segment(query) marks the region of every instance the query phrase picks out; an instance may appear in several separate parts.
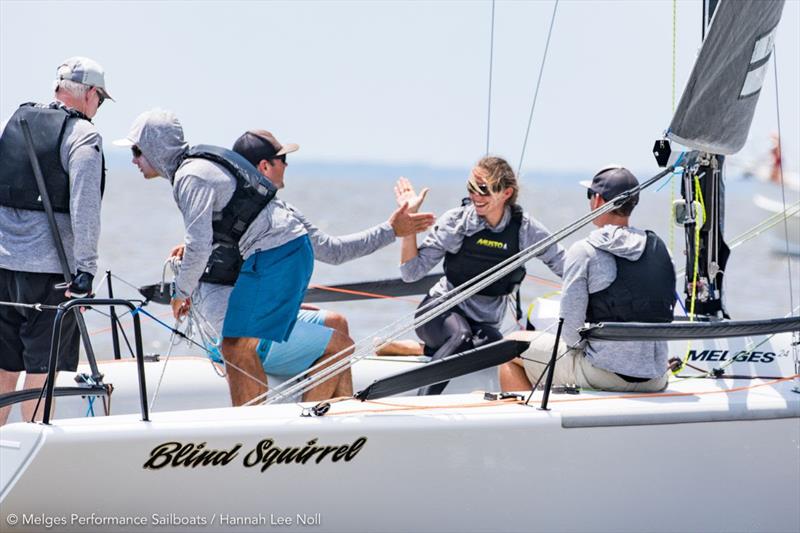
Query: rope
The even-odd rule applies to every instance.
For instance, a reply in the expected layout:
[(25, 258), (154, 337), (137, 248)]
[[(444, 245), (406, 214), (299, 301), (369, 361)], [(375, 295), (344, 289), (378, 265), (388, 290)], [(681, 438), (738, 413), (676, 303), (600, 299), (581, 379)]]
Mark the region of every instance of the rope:
[[(778, 133), (777, 145), (779, 154), (782, 154), (781, 115), (780, 116), (778, 77), (778, 69), (776, 45), (773, 45), (773, 57), (775, 90), (776, 113)], [(793, 286), (791, 260), (789, 250), (788, 219), (784, 216), (784, 229), (789, 290), (790, 308), (794, 314), (795, 308), (793, 301)], [(800, 373), (800, 357), (798, 357), (798, 344), (800, 344), (800, 333), (794, 331), (793, 338), (792, 349), (796, 372)], [(778, 164), (779, 175), (780, 177), (783, 211), (786, 212), (786, 197), (782, 158), (780, 158)]]
[(492, 94), (493, 62), (493, 46), (494, 38), (495, 16), (495, 0), (492, 0), (491, 9), (490, 47), (489, 62), (488, 87), (487, 110), (486, 152), (487, 157), (489, 153), (490, 139), (491, 110)]
[[(676, 61), (677, 53), (676, 49), (677, 43), (677, 0), (673, 0), (672, 11), (672, 88), (671, 102), (672, 116), (675, 112), (676, 92)], [(673, 175), (670, 179), (670, 195), (669, 214), (668, 233), (669, 249), (672, 256), (675, 257), (675, 230), (674, 225), (671, 220), (673, 207), (676, 196), (676, 185)]]
[[(736, 393), (771, 386), (800, 377), (800, 373), (792, 376), (779, 378), (761, 383), (741, 386), (727, 389), (706, 391), (635, 393), (627, 393), (616, 395), (555, 399), (551, 399), (549, 403), (566, 403), (604, 401), (626, 399), (642, 399), (701, 396)], [(367, 413), (382, 413), (402, 411), (423, 411), (441, 409), (454, 409), (492, 407), (503, 404), (518, 404), (522, 406), (526, 401), (513, 398), (499, 400), (483, 401), (475, 403), (461, 403), (441, 405), (414, 405), (390, 403), (371, 400), (367, 400), (361, 403), (384, 407), (384, 409), (355, 409), (347, 411), (329, 412), (325, 416), (337, 416)]]
[[(693, 273), (692, 288), (689, 313), (689, 323), (694, 322), (695, 318), (695, 308), (697, 292), (697, 286), (699, 265), (700, 247), (699, 242), (701, 225), (698, 220), (697, 213), (695, 213), (695, 225), (694, 240), (693, 244), (694, 250)], [(700, 184), (699, 177), (696, 173), (694, 176), (695, 194), (699, 201), (703, 216), (703, 222), (706, 218), (706, 212), (704, 200)], [(675, 376), (688, 361), (692, 340), (688, 340), (686, 353), (681, 362), (681, 366), (672, 372)]]
[(544, 51), (542, 58), (536, 86), (529, 116), (529, 119), (523, 144), (519, 163), (517, 171), (517, 176), (520, 176), (533, 118), (535, 108), (541, 83), (544, 68), (549, 48), (550, 41), (556, 15), (559, 0), (555, 0)]
[(353, 290), (314, 284), (316, 285), (309, 285), (309, 288), (319, 289), (334, 292), (359, 296), (365, 296), (380, 299), (388, 299), (405, 301), (417, 303), (421, 300), (417, 299), (397, 296), (385, 295), (370, 292)]
[(25, 308), (30, 309), (41, 312), (45, 310), (57, 310), (58, 306), (42, 304), (42, 303), (27, 304), (15, 302), (4, 301), (0, 301), (0, 306), (15, 307)]

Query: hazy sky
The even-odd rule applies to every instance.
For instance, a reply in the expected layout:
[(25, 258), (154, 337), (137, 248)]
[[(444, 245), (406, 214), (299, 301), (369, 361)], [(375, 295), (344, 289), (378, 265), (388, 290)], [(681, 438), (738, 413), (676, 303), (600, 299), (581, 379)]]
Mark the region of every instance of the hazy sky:
[[(468, 166), (484, 153), (486, 138), (491, 2), (213, 2), (45, 2), (0, 0), (0, 118), (8, 118), (21, 101), (49, 101), (56, 67), (66, 56), (89, 55), (106, 67), (108, 89), (117, 102), (105, 104), (95, 120), (111, 151), (110, 140), (124, 136), (137, 113), (156, 106), (174, 110), (182, 120), (189, 142), (228, 145), (247, 128), (270, 128), (283, 142), (297, 142), (303, 147), (296, 157), (306, 161), (340, 160)], [(639, 169), (655, 169), (650, 152), (653, 140), (668, 126), (672, 111), (673, 1), (560, 1), (525, 161), (526, 168), (592, 170), (611, 160)], [(549, 1), (496, 2), (491, 133), (491, 151), (518, 163), (553, 6)], [(797, 169), (800, 132), (800, 2), (787, 0), (778, 34), (777, 54), (785, 161)], [(680, 96), (700, 43), (700, 0), (677, 2), (676, 99)], [(767, 148), (769, 133), (777, 128), (774, 75), (770, 69), (745, 153), (756, 153)]]

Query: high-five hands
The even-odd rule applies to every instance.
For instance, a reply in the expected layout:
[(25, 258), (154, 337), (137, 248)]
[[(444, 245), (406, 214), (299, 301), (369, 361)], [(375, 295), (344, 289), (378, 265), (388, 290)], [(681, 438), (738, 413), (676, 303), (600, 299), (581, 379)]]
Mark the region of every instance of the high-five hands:
[(402, 207), (403, 203), (408, 203), (410, 213), (417, 213), (426, 196), (429, 191), (429, 188), (425, 188), (417, 195), (410, 181), (404, 177), (400, 177), (397, 181), (394, 188), (397, 205)]

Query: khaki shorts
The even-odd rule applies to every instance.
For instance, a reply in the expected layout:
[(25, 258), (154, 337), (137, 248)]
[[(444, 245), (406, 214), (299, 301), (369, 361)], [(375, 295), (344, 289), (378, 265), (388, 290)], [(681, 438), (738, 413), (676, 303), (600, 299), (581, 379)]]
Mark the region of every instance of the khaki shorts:
[[(593, 366), (585, 357), (583, 350), (568, 349), (564, 343), (560, 340), (557, 352), (557, 360), (553, 380), (553, 385), (561, 386), (566, 385), (577, 385), (578, 387), (617, 392), (655, 392), (664, 390), (668, 382), (668, 374), (644, 382), (632, 383), (625, 380), (616, 374)], [(541, 333), (536, 336), (526, 351), (521, 355), (526, 376), (533, 386), (540, 378), (550, 360), (555, 340), (555, 335), (548, 333)], [(543, 385), (545, 377), (540, 381)]]

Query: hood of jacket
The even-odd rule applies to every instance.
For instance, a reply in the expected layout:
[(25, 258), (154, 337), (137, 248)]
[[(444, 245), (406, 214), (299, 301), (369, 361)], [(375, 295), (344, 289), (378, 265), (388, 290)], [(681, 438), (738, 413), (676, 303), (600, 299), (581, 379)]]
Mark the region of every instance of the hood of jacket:
[(138, 116), (127, 136), (128, 140), (138, 146), (146, 158), (160, 175), (172, 182), (175, 174), (189, 146), (184, 139), (183, 129), (176, 115), (170, 111), (159, 109), (153, 109)]
[(644, 252), (647, 240), (646, 231), (635, 228), (610, 225), (606, 225), (591, 232), (587, 240), (590, 244), (596, 248), (607, 252), (615, 256), (629, 260), (634, 261), (638, 260)]

